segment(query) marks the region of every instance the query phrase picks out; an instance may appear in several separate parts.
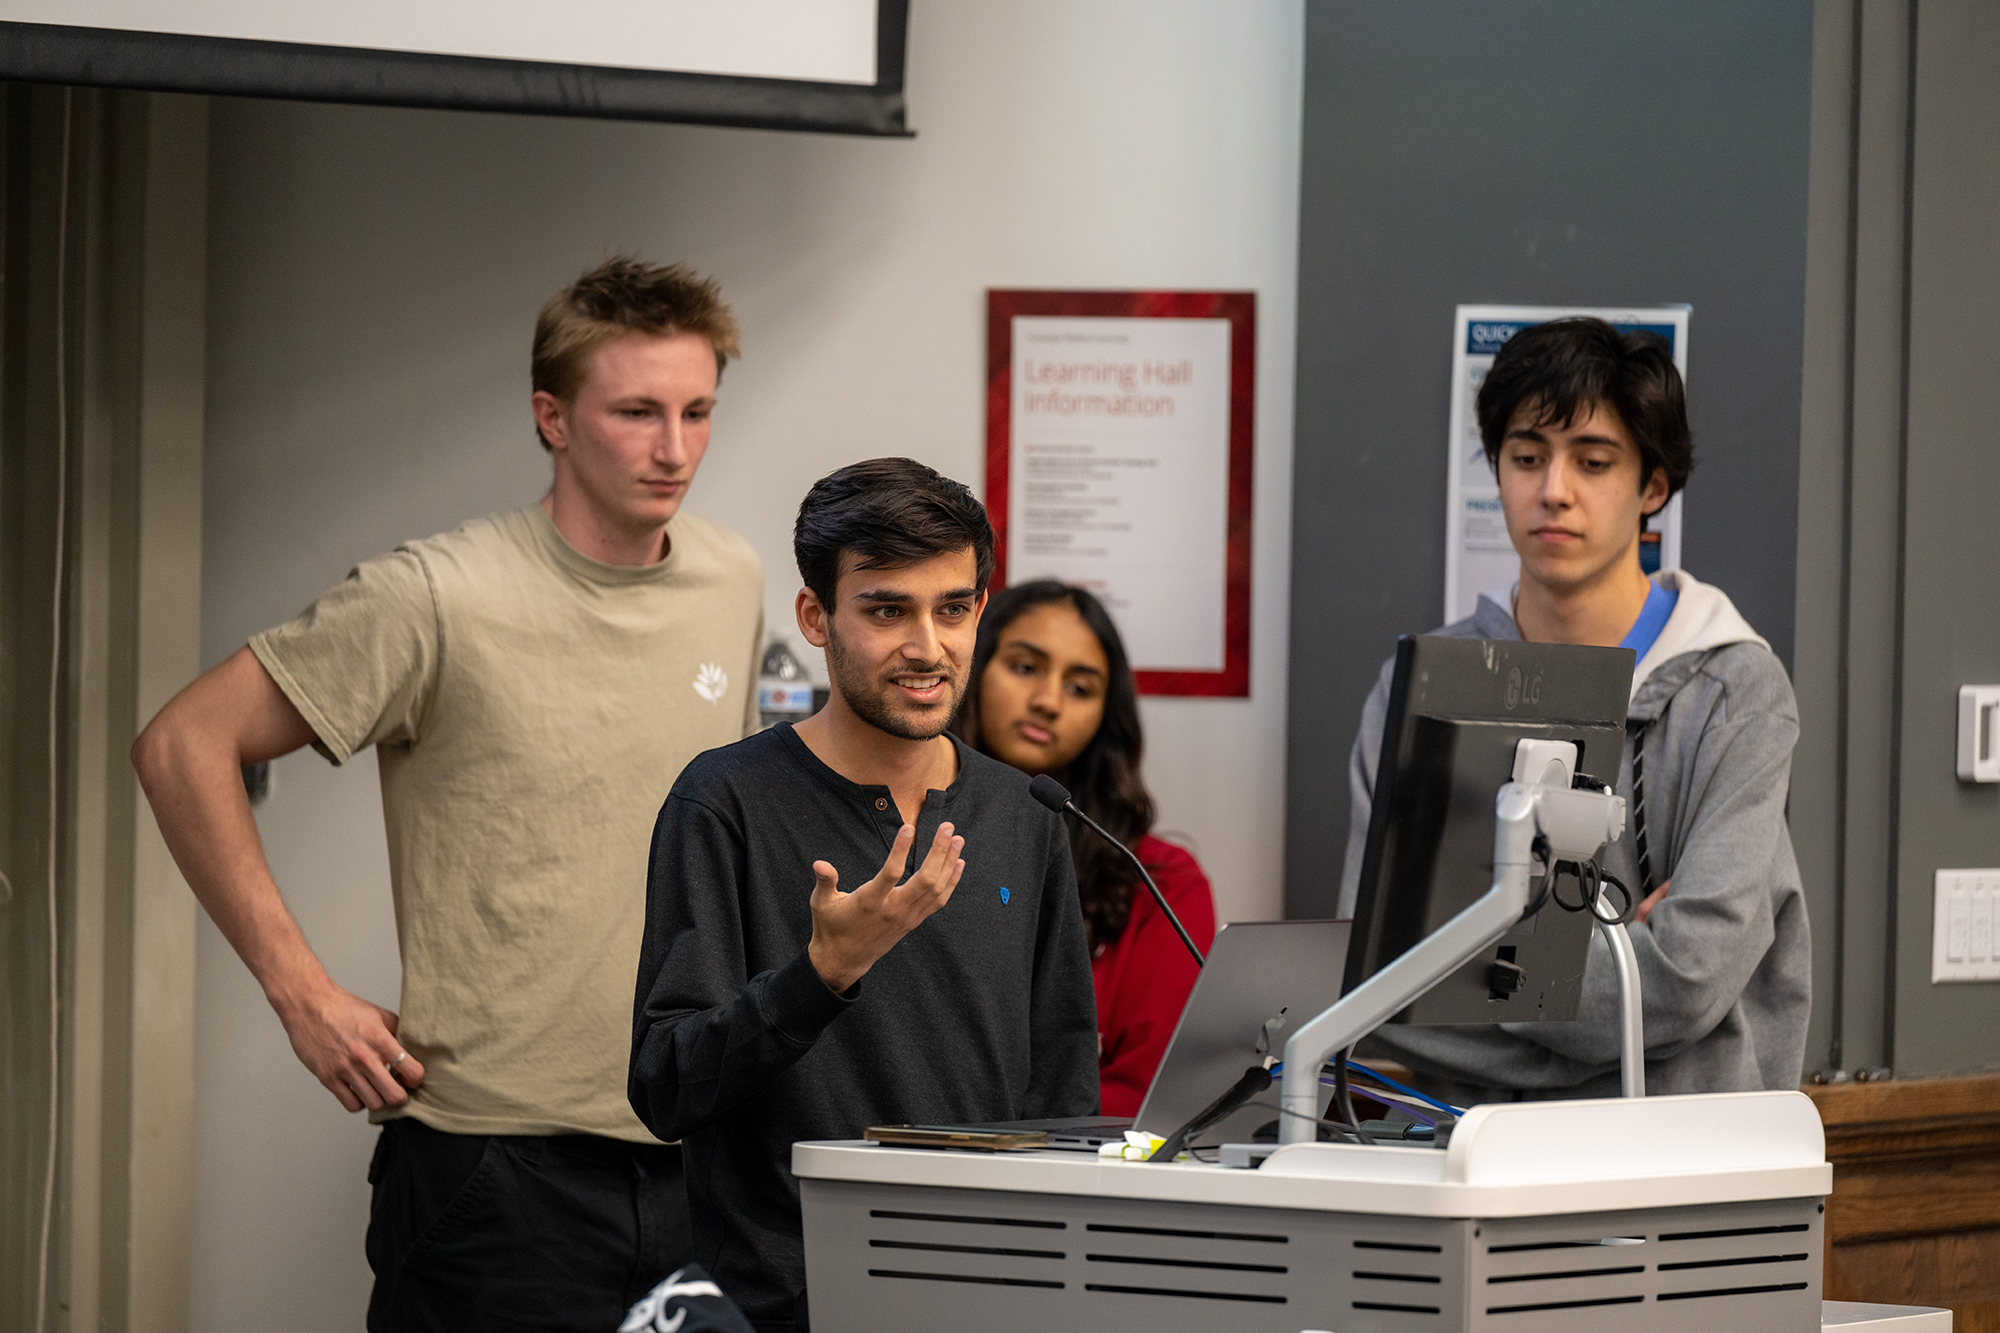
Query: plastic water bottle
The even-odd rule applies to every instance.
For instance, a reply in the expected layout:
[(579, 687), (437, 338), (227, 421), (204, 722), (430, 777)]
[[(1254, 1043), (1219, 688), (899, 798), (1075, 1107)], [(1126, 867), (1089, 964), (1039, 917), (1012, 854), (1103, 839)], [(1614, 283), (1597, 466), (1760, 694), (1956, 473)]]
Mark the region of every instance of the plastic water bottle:
[(758, 690), (761, 725), (766, 729), (781, 722), (799, 722), (813, 713), (813, 686), (804, 669), (783, 638), (773, 636), (762, 657)]

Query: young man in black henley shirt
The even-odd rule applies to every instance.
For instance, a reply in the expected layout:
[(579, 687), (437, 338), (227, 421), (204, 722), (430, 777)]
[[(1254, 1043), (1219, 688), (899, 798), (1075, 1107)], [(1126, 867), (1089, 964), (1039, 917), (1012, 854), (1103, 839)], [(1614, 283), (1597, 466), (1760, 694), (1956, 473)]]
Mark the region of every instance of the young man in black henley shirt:
[[(826, 653), (833, 695), (819, 715), (699, 756), (677, 780), (655, 825), (628, 1094), (638, 1117), (662, 1139), (683, 1141), (696, 1258), (761, 1329), (807, 1326), (802, 1225), (790, 1146), (797, 1140), (857, 1138), (869, 1124), (967, 1122), (1089, 1115), (1098, 1107), (1093, 986), (1066, 832), (1059, 817), (1031, 800), (1024, 775), (960, 744), (945, 731), (963, 693), (994, 559), (984, 509), (963, 486), (905, 458), (850, 465), (815, 484), (795, 524), (800, 633)], [(913, 847), (922, 863), (903, 877)]]

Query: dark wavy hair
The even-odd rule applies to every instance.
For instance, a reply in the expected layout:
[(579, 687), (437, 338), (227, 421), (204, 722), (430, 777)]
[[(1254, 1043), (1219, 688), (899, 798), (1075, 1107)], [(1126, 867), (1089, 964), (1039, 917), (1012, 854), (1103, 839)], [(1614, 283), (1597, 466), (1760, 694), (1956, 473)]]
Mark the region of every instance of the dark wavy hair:
[(1656, 470), (1666, 473), (1669, 500), (1684, 487), (1696, 462), (1686, 412), (1684, 386), (1665, 338), (1643, 330), (1623, 334), (1603, 320), (1575, 316), (1521, 328), (1501, 347), (1477, 394), (1476, 410), (1487, 459), (1496, 469), (1502, 442), (1515, 413), (1525, 406), (1535, 411), (1535, 426), (1568, 425), (1597, 406), (1615, 411), (1641, 454), (1641, 489)]
[[(1062, 776), (1078, 807), (1130, 848), (1152, 829), (1156, 807), (1141, 778), (1143, 738), (1134, 677), (1117, 627), (1100, 601), (1088, 591), (1051, 580), (1039, 580), (1006, 588), (993, 595), (981, 619), (965, 703), (953, 729), (969, 745), (984, 752), (978, 703), (982, 678), (1008, 625), (1031, 608), (1060, 603), (1072, 606), (1099, 641), (1110, 668), (1100, 728)], [(1125, 859), (1067, 815), (1073, 863), (1092, 951), (1119, 938), (1127, 926), (1137, 880)]]
[(843, 551), (856, 553), (860, 569), (895, 569), (917, 564), (936, 556), (970, 549), (974, 555), (976, 587), (984, 591), (994, 570), (994, 534), (984, 508), (966, 486), (912, 459), (889, 456), (847, 465), (815, 482), (802, 502), (794, 527), (794, 554), (803, 582), (832, 613)]

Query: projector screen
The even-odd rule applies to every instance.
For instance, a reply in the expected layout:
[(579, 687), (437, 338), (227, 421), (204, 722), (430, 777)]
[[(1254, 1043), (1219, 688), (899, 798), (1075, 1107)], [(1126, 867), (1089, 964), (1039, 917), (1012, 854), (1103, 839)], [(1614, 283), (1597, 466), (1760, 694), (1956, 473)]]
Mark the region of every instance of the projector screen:
[(477, 4), (464, 0), (349, 0), (330, 6), (280, 4), (265, 0), (189, 0), (169, 6), (146, 0), (0, 0), (0, 79), (162, 90), (904, 136), (903, 71), (908, 0), (506, 0)]

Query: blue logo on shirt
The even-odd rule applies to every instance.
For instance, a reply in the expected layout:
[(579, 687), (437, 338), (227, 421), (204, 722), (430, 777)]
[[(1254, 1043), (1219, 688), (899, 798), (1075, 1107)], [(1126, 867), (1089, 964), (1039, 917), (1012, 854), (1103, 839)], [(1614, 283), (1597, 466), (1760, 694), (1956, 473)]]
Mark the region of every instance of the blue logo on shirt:
[(1004, 906), (1008, 903), (1010, 898), (1010, 890), (1004, 886), (1000, 890), (1000, 898)]

